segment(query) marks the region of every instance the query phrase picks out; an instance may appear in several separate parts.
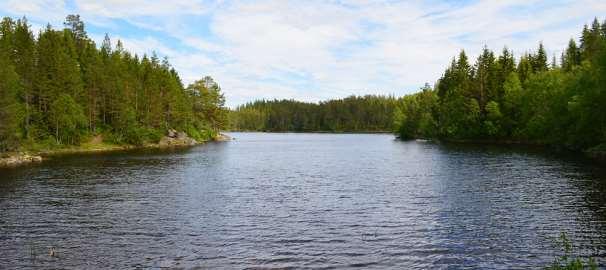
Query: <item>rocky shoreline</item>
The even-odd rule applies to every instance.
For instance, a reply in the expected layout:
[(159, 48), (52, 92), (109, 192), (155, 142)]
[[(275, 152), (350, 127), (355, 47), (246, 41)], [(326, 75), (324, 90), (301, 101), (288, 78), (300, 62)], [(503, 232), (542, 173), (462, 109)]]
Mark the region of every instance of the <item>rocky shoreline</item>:
[[(39, 163), (48, 158), (53, 156), (86, 153), (97, 153), (141, 149), (161, 149), (168, 148), (189, 147), (205, 143), (208, 141), (198, 141), (188, 136), (183, 132), (169, 131), (167, 135), (162, 138), (158, 143), (145, 144), (140, 146), (134, 145), (113, 145), (103, 144), (99, 138), (94, 138), (93, 141), (99, 141), (85, 147), (74, 147), (41, 151), (33, 153), (23, 152), (7, 153), (0, 157), (0, 168), (9, 167), (18, 167), (24, 165), (35, 163)], [(211, 140), (215, 141), (222, 142), (233, 140), (227, 135), (221, 133)]]
[(16, 154), (12, 154), (6, 157), (0, 157), (0, 167), (14, 167), (19, 166), (25, 164), (42, 162), (43, 158), (41, 156), (37, 155), (32, 155), (25, 153), (18, 153)]

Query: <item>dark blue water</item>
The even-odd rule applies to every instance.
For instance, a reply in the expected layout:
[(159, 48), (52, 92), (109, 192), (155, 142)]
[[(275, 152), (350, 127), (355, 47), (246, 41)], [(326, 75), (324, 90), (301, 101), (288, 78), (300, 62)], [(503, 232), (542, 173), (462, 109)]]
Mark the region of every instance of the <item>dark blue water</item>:
[[(339, 268), (360, 267), (364, 269), (524, 269), (546, 267), (560, 252), (554, 241), (561, 232), (566, 232), (574, 244), (575, 252), (597, 257), (603, 265), (606, 254), (606, 172), (598, 166), (577, 158), (544, 154), (540, 152), (499, 147), (445, 145), (426, 142), (401, 142), (388, 135), (362, 135), (234, 133), (235, 141), (208, 144), (185, 150), (136, 152), (62, 157), (34, 166), (0, 170), (0, 268), (67, 268), (80, 269), (103, 268), (211, 268), (232, 269), (255, 268)], [(50, 247), (55, 247), (57, 256), (49, 257)]]

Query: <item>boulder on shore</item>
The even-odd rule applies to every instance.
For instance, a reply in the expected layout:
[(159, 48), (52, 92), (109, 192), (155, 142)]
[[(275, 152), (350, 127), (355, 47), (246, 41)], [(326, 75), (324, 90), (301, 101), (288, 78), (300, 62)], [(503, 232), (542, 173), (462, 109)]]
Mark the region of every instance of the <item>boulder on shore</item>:
[(173, 129), (169, 129), (167, 135), (167, 137), (172, 138), (177, 138), (178, 134), (177, 136), (177, 131)]
[(197, 144), (199, 143), (195, 139), (191, 138), (186, 134), (182, 132), (174, 133), (174, 137), (166, 136), (161, 139), (157, 144), (161, 147), (184, 146), (192, 146)]

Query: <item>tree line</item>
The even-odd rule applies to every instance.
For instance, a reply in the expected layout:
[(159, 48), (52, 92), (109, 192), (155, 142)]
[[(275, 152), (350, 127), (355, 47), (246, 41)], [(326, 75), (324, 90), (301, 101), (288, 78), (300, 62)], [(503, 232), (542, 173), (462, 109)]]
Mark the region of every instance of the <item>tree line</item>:
[(314, 103), (289, 100), (263, 100), (251, 102), (240, 106), (230, 112), (229, 122), (232, 130), (247, 131), (275, 131), (279, 132), (290, 131), (298, 132), (313, 131), (336, 132), (388, 132), (392, 130), (393, 118), (392, 118), (396, 103), (396, 98), (389, 96), (365, 95), (367, 96), (352, 96), (342, 99), (337, 99)]
[(517, 60), (506, 47), (499, 56), (485, 47), (472, 66), (464, 50), (454, 59), (433, 88), (426, 86), (418, 93), (405, 96), (398, 102), (394, 117), (394, 128), (401, 138), (439, 138), (451, 140), (506, 141), (554, 145), (577, 150), (584, 150), (604, 144), (606, 140), (606, 24), (595, 19), (591, 25), (583, 28), (579, 43), (572, 38), (557, 62), (555, 55), (550, 61), (541, 43), (535, 52), (522, 54)]
[(159, 59), (155, 54), (139, 56), (126, 51), (120, 41), (113, 46), (108, 34), (99, 46), (88, 37), (79, 15), (68, 15), (62, 30), (55, 30), (48, 24), (35, 37), (25, 17), (17, 20), (5, 16), (0, 23), (0, 152), (17, 150), (31, 144), (66, 145), (78, 144), (91, 135), (102, 134), (105, 140), (122, 144), (140, 144), (157, 141), (170, 129), (181, 131), (196, 139), (206, 139), (215, 135), (218, 130), (225, 127), (227, 119), (227, 111), (224, 106), (225, 99), (218, 84), (210, 77), (205, 77), (185, 87), (175, 70), (166, 59)]

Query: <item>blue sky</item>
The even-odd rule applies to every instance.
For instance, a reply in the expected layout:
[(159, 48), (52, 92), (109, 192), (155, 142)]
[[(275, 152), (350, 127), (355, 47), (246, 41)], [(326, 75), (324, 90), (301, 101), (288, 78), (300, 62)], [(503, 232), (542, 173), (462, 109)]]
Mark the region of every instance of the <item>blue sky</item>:
[(353, 0), (299, 1), (278, 0), (248, 1), (188, 1), (184, 0), (162, 1), (138, 0), (3, 0), (0, 4), (0, 15), (16, 17), (27, 16), (34, 29), (39, 29), (47, 23), (59, 28), (67, 14), (80, 14), (85, 22), (89, 36), (100, 43), (105, 33), (109, 33), (113, 41), (122, 40), (127, 50), (140, 54), (155, 52), (160, 56), (166, 56), (181, 75), (184, 82), (189, 83), (206, 75), (213, 76), (220, 84), (231, 106), (262, 98), (291, 98), (308, 101), (316, 101), (347, 96), (353, 94), (391, 94), (399, 96), (417, 91), (425, 82), (434, 83), (454, 56), (463, 48), (474, 58), (484, 45), (498, 52), (506, 45), (518, 56), (537, 47), (539, 40), (543, 42), (551, 55), (559, 55), (571, 37), (577, 39), (583, 25), (606, 12), (606, 0), (549, 1), (527, 0), (481, 1), (455, 0), (405, 1), (384, 0), (370, 1)]

